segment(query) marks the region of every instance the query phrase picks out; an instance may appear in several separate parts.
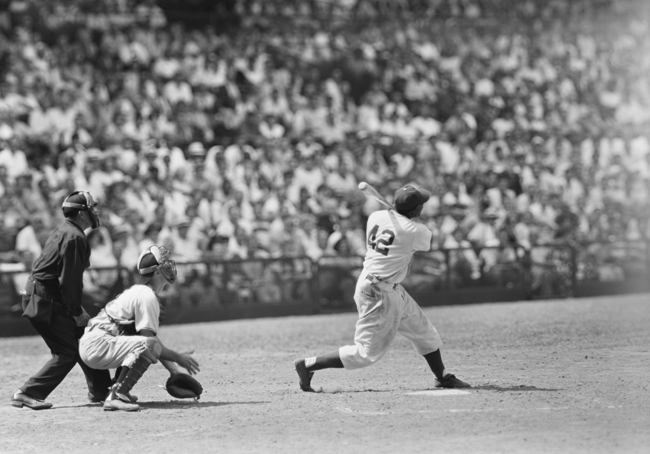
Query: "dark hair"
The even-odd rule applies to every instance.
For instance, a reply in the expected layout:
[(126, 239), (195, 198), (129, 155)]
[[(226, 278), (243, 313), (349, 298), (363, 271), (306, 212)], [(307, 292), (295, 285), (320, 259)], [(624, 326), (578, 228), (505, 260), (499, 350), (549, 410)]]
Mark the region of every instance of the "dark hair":
[(395, 210), (397, 213), (406, 217), (409, 217), (409, 214), (414, 210), (412, 209), (407, 210), (409, 211), (403, 210), (401, 210), (396, 208)]

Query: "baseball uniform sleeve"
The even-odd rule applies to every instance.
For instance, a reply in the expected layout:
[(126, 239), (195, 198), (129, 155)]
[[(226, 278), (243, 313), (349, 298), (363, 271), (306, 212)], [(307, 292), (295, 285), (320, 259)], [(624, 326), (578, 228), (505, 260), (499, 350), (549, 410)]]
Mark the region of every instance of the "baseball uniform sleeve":
[(83, 285), (83, 275), (85, 268), (86, 261), (85, 256), (85, 245), (79, 240), (74, 239), (64, 243), (61, 247), (61, 260), (59, 266), (59, 281), (63, 302), (68, 308), (72, 315), (77, 316), (82, 313), (82, 305), (81, 305)]
[(136, 297), (136, 303), (134, 306), (135, 324), (135, 328), (138, 332), (144, 329), (150, 330), (157, 334), (159, 327), (160, 306), (154, 291), (146, 287), (140, 291)]
[(415, 239), (414, 238), (413, 249), (417, 251), (429, 251), (431, 247), (432, 233), (424, 224), (415, 223), (416, 230)]

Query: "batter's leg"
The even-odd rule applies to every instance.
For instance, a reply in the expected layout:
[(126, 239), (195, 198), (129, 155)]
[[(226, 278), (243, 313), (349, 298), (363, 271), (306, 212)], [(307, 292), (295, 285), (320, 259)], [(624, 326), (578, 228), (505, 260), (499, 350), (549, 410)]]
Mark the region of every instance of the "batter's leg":
[(418, 352), (423, 355), (436, 379), (435, 387), (454, 388), (465, 388), (470, 387), (470, 385), (456, 378), (453, 374), (447, 373), (441, 355), (440, 347), (443, 345), (439, 335), (420, 307), (408, 293), (402, 288), (398, 289), (402, 295), (405, 304), (402, 319), (399, 326), (399, 332), (411, 341)]
[(447, 373), (442, 362), (440, 350), (439, 349), (424, 356), (431, 369), (436, 377), (435, 383), (435, 387), (442, 388), (469, 388), (472, 386), (458, 379), (454, 374)]
[(314, 371), (331, 368), (343, 368), (344, 366), (341, 360), (338, 350), (321, 356), (295, 360), (294, 363), (297, 374), (298, 372), (300, 388), (306, 392), (315, 392), (310, 383), (314, 373)]
[(438, 349), (430, 354), (423, 355), (429, 366), (431, 370), (439, 381), (441, 379), (445, 376), (445, 368), (442, 360), (441, 355), (440, 349)]
[(394, 291), (383, 291), (373, 286), (367, 280), (363, 279), (358, 282), (354, 298), (359, 314), (355, 332), (355, 344), (342, 347), (338, 350), (321, 356), (295, 360), (294, 365), (299, 377), (300, 388), (307, 392), (314, 392), (311, 383), (314, 371), (329, 368), (342, 368), (355, 369), (369, 366), (380, 360), (387, 351), (397, 332), (400, 317), (399, 310), (400, 305), (398, 299), (400, 295)]

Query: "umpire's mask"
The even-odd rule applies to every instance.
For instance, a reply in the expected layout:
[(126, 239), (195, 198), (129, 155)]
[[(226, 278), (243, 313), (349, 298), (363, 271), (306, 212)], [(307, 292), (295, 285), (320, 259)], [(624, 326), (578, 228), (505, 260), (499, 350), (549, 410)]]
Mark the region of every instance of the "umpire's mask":
[(99, 214), (96, 207), (97, 203), (92, 195), (86, 191), (76, 191), (67, 196), (63, 203), (62, 208), (65, 215), (66, 211), (66, 208), (82, 211), (87, 211), (89, 214), (91, 222), (91, 228), (96, 230), (100, 225)]

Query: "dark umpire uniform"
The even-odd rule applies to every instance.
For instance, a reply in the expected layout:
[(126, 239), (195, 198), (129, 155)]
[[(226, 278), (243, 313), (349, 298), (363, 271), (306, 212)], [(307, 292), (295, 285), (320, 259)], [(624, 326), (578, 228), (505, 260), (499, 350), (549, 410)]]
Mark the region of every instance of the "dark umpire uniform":
[[(65, 222), (50, 235), (41, 254), (35, 262), (23, 295), (24, 315), (44, 340), (51, 351), (53, 357), (13, 395), (12, 405), (19, 407), (25, 406), (35, 409), (50, 408), (52, 405), (43, 401), (63, 380), (78, 362), (86, 377), (90, 400), (103, 401), (112, 384), (109, 372), (91, 369), (80, 360), (78, 349), (78, 340), (81, 336), (88, 318), (81, 304), (84, 270), (89, 267), (90, 246), (82, 227), (86, 225), (96, 228), (99, 224), (94, 200), (88, 192), (74, 192), (64, 200), (63, 208), (66, 218)], [(82, 218), (81, 227), (70, 218), (80, 221), (76, 217), (82, 212), (86, 213)]]

